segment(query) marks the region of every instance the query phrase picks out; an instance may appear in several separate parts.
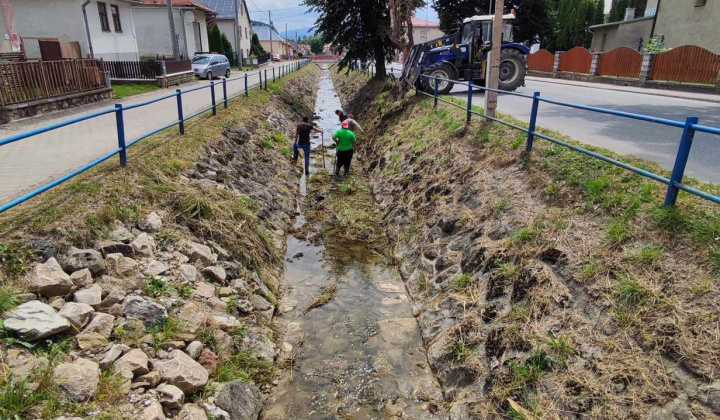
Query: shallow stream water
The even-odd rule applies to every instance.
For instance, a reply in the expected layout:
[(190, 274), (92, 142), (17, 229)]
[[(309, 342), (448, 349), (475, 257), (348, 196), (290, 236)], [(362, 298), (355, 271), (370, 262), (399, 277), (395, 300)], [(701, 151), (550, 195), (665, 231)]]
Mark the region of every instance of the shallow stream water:
[[(267, 403), (262, 417), (266, 420), (293, 419), (442, 419), (446, 417), (437, 403), (442, 401), (440, 387), (430, 371), (418, 328), (403, 284), (394, 268), (382, 265), (362, 243), (347, 243), (326, 237), (326, 245), (315, 245), (290, 235), (287, 239), (285, 283), (290, 286), (280, 305), (282, 314), (276, 318), (286, 333), (283, 346), (287, 350), (291, 345), (295, 356), (289, 368), (282, 371), (273, 394)], [(322, 74), (316, 105), (317, 125), (325, 130), (324, 145), (329, 145), (331, 133), (338, 129), (339, 122), (333, 111), (342, 107), (326, 67)], [(332, 169), (335, 157), (326, 155), (324, 168), (321, 150), (322, 136), (312, 138), (313, 156), (311, 173)], [(326, 305), (307, 311), (308, 306), (321, 294), (323, 287), (337, 285), (337, 292)], [(299, 191), (304, 201), (306, 197), (306, 178), (303, 174)], [(299, 206), (296, 228), (307, 222)], [(333, 235), (329, 229), (325, 235)]]

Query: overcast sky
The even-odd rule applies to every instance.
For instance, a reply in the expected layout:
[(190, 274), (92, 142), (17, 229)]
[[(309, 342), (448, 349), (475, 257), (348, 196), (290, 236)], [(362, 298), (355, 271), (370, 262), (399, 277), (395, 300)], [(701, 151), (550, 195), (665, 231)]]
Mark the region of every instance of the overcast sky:
[[(287, 23), (288, 30), (314, 26), (316, 20), (318, 15), (315, 13), (308, 13), (307, 7), (301, 5), (303, 1), (293, 0), (246, 0), (249, 8), (252, 19), (267, 22), (268, 18), (268, 10), (272, 10), (272, 18), (276, 27), (280, 32), (284, 31)], [(424, 9), (420, 10), (416, 14), (418, 18), (436, 22), (438, 21), (437, 14), (432, 7), (428, 6)], [(611, 1), (605, 0), (605, 13), (608, 13), (611, 5)]]

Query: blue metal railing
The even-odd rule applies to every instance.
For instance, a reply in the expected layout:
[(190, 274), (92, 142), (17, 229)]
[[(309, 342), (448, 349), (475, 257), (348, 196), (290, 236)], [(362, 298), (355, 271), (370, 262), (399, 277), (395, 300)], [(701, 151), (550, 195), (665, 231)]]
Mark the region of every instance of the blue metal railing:
[[(679, 191), (681, 190), (713, 202), (720, 204), (720, 197), (684, 184), (683, 179), (695, 132), (702, 132), (716, 135), (720, 135), (720, 128), (698, 125), (698, 117), (688, 117), (684, 122), (639, 114), (564, 102), (542, 97), (539, 91), (529, 95), (478, 86), (474, 86), (472, 82), (464, 82), (445, 79), (436, 76), (420, 75), (424, 78), (433, 78), (435, 87), (433, 95), (418, 89), (417, 92), (434, 98), (434, 107), (440, 101), (464, 110), (468, 113), (466, 119), (469, 123), (473, 114), (505, 125), (523, 132), (527, 133), (526, 150), (528, 154), (532, 151), (533, 142), (535, 138), (540, 138), (606, 162), (667, 185), (668, 187), (664, 203), (665, 206), (675, 206)], [(669, 179), (663, 176), (569, 143), (539, 132), (536, 128), (539, 106), (541, 102), (593, 112), (670, 126), (683, 129), (671, 177)], [(485, 91), (489, 91), (532, 99), (532, 104), (529, 124), (527, 128), (487, 115), (478, 112), (472, 109), (472, 93), (475, 88)], [(437, 84), (442, 80), (469, 87), (466, 107), (438, 96)]]
[[(116, 155), (119, 155), (120, 165), (125, 166), (127, 162), (127, 149), (141, 140), (174, 126), (178, 125), (180, 135), (185, 133), (185, 122), (210, 110), (216, 115), (217, 111), (215, 81), (209, 84), (185, 90), (177, 89), (175, 93), (156, 98), (143, 102), (125, 106), (117, 103), (114, 108), (106, 109), (8, 137), (0, 140), (0, 146), (8, 144), (74, 124), (108, 114), (114, 113), (116, 118), (116, 126), (118, 142), (118, 147), (108, 153), (49, 183), (0, 206), (0, 214), (76, 176)], [(124, 112), (133, 109), (164, 101), (176, 97), (178, 120), (147, 132), (126, 142), (125, 133)], [(247, 78), (256, 74), (249, 74), (229, 79), (222, 79), (222, 85), (223, 105), (226, 109), (228, 102), (242, 96), (248, 97), (250, 91), (258, 88), (263, 90), (263, 72), (258, 70), (259, 84), (250, 86)], [(183, 109), (182, 95), (205, 89), (210, 89), (211, 105), (188, 116), (184, 116)], [(299, 70), (309, 64), (311, 60), (302, 60), (277, 67), (278, 78)], [(227, 91), (227, 84), (239, 80), (244, 80), (244, 87), (239, 94), (229, 97)], [(265, 84), (264, 89), (268, 90), (267, 68), (265, 71)], [(276, 79), (274, 67), (273, 67), (273, 83)]]

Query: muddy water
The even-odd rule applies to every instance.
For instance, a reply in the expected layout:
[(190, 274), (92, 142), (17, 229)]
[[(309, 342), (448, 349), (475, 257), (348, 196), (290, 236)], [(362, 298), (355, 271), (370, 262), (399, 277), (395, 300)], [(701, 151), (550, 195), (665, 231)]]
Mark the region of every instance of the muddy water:
[[(289, 367), (280, 373), (279, 382), (263, 413), (264, 420), (289, 419), (442, 419), (446, 417), (437, 402), (442, 401), (440, 389), (429, 368), (416, 321), (413, 316), (404, 286), (393, 268), (374, 262), (369, 251), (362, 244), (346, 243), (326, 237), (326, 243), (333, 243), (332, 247), (320, 246), (289, 236), (287, 242), (285, 283), (290, 286), (281, 303), (280, 328), (285, 330), (284, 354), (293, 354), (286, 363)], [(324, 69), (316, 106), (317, 124), (326, 131), (325, 145), (339, 124), (333, 110), (341, 108), (328, 71)], [(337, 291), (331, 300), (323, 306), (308, 310), (325, 286), (336, 285)], [(326, 156), (324, 169), (321, 153), (314, 153), (311, 172), (327, 170), (334, 165), (334, 156)], [(313, 140), (313, 148), (319, 152), (323, 139), (319, 136)], [(306, 200), (306, 188), (303, 175), (299, 192)], [(306, 222), (299, 209), (298, 226)]]

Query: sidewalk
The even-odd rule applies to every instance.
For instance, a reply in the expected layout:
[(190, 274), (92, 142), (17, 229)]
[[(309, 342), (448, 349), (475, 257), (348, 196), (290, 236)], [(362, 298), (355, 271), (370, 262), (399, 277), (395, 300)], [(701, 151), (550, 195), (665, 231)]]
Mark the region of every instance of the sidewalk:
[(713, 103), (720, 103), (720, 95), (712, 94), (687, 92), (671, 90), (649, 88), (613, 85), (604, 83), (597, 83), (559, 79), (546, 77), (526, 76), (526, 81), (549, 83), (599, 89), (641, 94), (691, 100), (701, 101)]
[[(114, 112), (6, 145), (0, 147), (0, 203), (5, 203), (37, 187), (60, 177), (108, 153), (117, 147), (117, 132)], [(113, 107), (117, 102), (126, 106), (174, 93), (177, 86), (130, 97), (119, 100), (114, 99), (41, 116), (12, 122), (0, 128), (0, 138), (4, 138), (18, 133), (64, 121), (70, 118)], [(146, 106), (125, 111), (124, 116), (126, 143), (148, 132), (178, 120), (177, 100), (173, 97)], [(210, 88), (182, 94), (184, 117), (192, 114), (211, 105)], [(227, 83), (228, 98), (244, 91), (244, 78)], [(222, 108), (222, 80), (215, 81), (216, 104)], [(259, 83), (258, 70), (248, 72), (248, 84), (251, 88)], [(180, 86), (183, 91), (211, 83), (204, 80)], [(292, 62), (283, 62), (261, 67), (261, 71), (288, 64)], [(233, 72), (231, 78), (242, 77), (246, 72)]]

